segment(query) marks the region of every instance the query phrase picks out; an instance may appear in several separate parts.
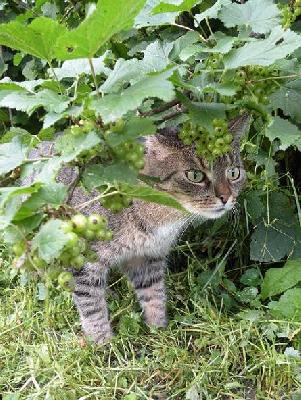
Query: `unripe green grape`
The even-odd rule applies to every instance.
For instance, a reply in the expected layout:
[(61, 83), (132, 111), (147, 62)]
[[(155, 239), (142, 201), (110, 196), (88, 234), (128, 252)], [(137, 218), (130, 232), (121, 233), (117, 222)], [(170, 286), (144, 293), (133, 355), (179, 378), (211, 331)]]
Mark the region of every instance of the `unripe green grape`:
[(19, 242), (15, 244), (14, 244), (12, 248), (13, 252), (16, 256), (20, 256), (25, 253), (26, 248), (26, 244), (23, 242)]
[(103, 239), (108, 241), (112, 239), (113, 237), (113, 232), (109, 230), (108, 229), (105, 233), (105, 239)]
[(77, 256), (71, 259), (71, 266), (75, 268), (76, 269), (80, 269), (84, 266), (85, 262), (85, 260), (84, 256), (80, 255)]
[(233, 139), (233, 136), (231, 134), (227, 134), (224, 136), (224, 140), (226, 144), (228, 144), (232, 143)]
[(62, 287), (66, 289), (70, 288), (70, 285), (71, 287), (73, 281), (73, 277), (72, 273), (65, 271), (64, 271), (60, 273), (58, 277), (58, 284)]
[(69, 232), (68, 234), (67, 232), (68, 240), (68, 241), (65, 246), (68, 248), (70, 248), (76, 246), (78, 243), (79, 239), (77, 234), (73, 232)]
[(82, 214), (76, 214), (71, 218), (72, 226), (74, 230), (74, 232), (79, 233), (80, 233), (84, 232), (87, 227), (87, 217)]
[(39, 268), (43, 268), (47, 266), (47, 264), (43, 259), (36, 255), (35, 254), (32, 258), (32, 262), (35, 267)]
[(88, 217), (87, 228), (88, 230), (97, 231), (102, 227), (104, 227), (105, 226), (107, 222), (106, 218), (98, 214), (92, 214)]
[(216, 138), (215, 145), (216, 147), (220, 147), (222, 148), (225, 144), (225, 142), (223, 138), (218, 138), (217, 140)]
[(84, 232), (84, 237), (88, 240), (90, 241), (95, 240), (96, 236), (95, 231), (88, 229)]
[(71, 221), (63, 221), (61, 225), (61, 228), (64, 233), (68, 233), (73, 232), (73, 226)]
[(61, 262), (62, 262), (63, 265), (68, 266), (70, 265), (70, 261), (72, 256), (70, 252), (63, 251), (65, 252), (61, 253), (60, 257), (59, 257)]

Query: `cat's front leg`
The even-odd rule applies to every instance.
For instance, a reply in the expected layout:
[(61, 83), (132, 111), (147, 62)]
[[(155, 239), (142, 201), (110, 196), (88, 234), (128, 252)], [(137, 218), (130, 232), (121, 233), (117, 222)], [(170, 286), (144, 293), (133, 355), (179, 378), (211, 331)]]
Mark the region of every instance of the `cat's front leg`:
[(135, 289), (137, 297), (140, 303), (144, 313), (146, 323), (151, 326), (164, 327), (167, 325), (166, 305), (166, 294), (164, 278), (165, 278), (165, 274), (166, 264), (164, 259), (145, 258), (139, 265), (131, 266), (129, 265), (126, 272)]
[(109, 322), (108, 311), (105, 297), (106, 279), (108, 268), (104, 268), (100, 263), (91, 263), (87, 262), (82, 270), (73, 272), (75, 280), (74, 300), (79, 312), (82, 326), (85, 335), (96, 343), (101, 344), (107, 341), (112, 335), (111, 327)]

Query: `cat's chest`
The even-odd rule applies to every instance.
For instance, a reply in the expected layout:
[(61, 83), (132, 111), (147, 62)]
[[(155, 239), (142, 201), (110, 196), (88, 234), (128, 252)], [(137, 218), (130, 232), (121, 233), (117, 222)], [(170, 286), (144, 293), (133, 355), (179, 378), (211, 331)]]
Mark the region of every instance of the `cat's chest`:
[(154, 250), (163, 253), (168, 253), (172, 245), (178, 237), (183, 227), (183, 221), (179, 221), (162, 225), (152, 231), (152, 234), (150, 242), (154, 248)]

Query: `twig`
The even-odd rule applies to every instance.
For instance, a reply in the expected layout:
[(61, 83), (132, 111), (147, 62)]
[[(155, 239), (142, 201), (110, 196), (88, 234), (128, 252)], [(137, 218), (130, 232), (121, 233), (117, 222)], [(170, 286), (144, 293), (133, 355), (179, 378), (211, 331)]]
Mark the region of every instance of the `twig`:
[(85, 168), (83, 165), (79, 167), (78, 174), (74, 180), (69, 186), (68, 191), (67, 203), (69, 203), (73, 195), (73, 193), (81, 178), (83, 172)]
[(88, 58), (88, 60), (90, 67), (91, 73), (94, 81), (96, 92), (98, 97), (100, 97), (99, 88), (96, 77), (94, 66), (91, 58)]
[(139, 112), (139, 115), (145, 117), (154, 115), (165, 111), (175, 106), (176, 105), (180, 104), (180, 101), (178, 100), (174, 100), (170, 102), (164, 104), (159, 107), (155, 108), (154, 109), (147, 112)]
[(177, 116), (184, 113), (186, 110), (186, 108), (182, 107), (183, 108), (174, 111), (161, 118), (159, 122), (158, 120), (158, 123), (162, 121), (166, 121), (172, 119)]

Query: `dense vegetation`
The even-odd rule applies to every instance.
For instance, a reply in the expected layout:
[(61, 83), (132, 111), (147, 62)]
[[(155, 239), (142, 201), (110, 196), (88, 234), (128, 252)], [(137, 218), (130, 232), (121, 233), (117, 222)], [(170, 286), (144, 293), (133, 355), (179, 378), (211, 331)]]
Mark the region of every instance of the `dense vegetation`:
[[(301, 188), (301, 70), (300, 1), (247, 0), (235, 3), (228, 0), (103, 0), (96, 2), (62, 0), (5, 1), (0, 4), (0, 222), (2, 261), (0, 275), (1, 294), (0, 329), (0, 387), (4, 399), (170, 399), (288, 399), (297, 394), (301, 381), (301, 208), (300, 204)], [(228, 127), (232, 119), (246, 113), (251, 116), (241, 146), (248, 174), (248, 184), (234, 213), (214, 222), (207, 222), (187, 232), (171, 257), (169, 284), (171, 323), (165, 332), (150, 332), (142, 325), (138, 306), (132, 313), (133, 296), (124, 279), (114, 272), (110, 305), (117, 336), (108, 347), (97, 349), (78, 338), (79, 324), (71, 302), (72, 275), (64, 269), (71, 264), (81, 269), (85, 259), (94, 256), (89, 247), (89, 240), (110, 240), (112, 233), (107, 229), (106, 220), (95, 214), (87, 220), (66, 203), (75, 185), (68, 186), (56, 182), (57, 173), (65, 164), (79, 171), (76, 183), (99, 192), (95, 199), (116, 213), (136, 198), (178, 207), (176, 200), (153, 189), (154, 180), (138, 173), (143, 166), (143, 146), (135, 139), (167, 127), (179, 127), (182, 142), (196, 145), (197, 152), (211, 160), (228, 151), (232, 140)], [(44, 140), (53, 141), (52, 155), (30, 156), (31, 151)], [(20, 186), (31, 175), (34, 180)]]

